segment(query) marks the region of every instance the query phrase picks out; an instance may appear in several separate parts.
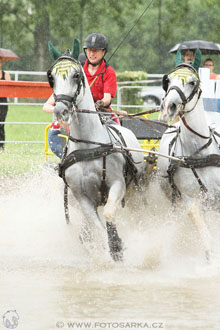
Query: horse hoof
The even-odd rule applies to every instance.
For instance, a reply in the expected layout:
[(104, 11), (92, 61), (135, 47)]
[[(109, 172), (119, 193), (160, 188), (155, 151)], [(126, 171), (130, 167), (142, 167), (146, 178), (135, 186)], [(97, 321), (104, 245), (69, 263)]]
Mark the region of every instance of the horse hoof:
[(80, 232), (79, 237), (80, 241), (82, 244), (85, 243), (90, 243), (94, 241), (93, 237), (91, 232), (87, 226), (83, 226), (83, 227)]
[(106, 224), (107, 226), (108, 242), (110, 250), (110, 254), (113, 260), (116, 261), (123, 261), (123, 246), (122, 241), (118, 235), (118, 233), (115, 225), (111, 222), (108, 222), (107, 220)]
[(116, 262), (122, 262), (123, 260), (123, 252), (122, 251), (120, 252), (115, 252), (117, 253), (110, 252), (112, 259)]

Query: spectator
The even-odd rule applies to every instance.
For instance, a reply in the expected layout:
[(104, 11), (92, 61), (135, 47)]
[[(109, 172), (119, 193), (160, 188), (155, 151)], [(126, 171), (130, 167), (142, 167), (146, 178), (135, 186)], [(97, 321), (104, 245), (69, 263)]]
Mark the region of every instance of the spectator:
[[(3, 105), (1, 103), (7, 103), (7, 98), (5, 97), (1, 97), (3, 98), (0, 98), (0, 122), (5, 122), (8, 110), (8, 106), (7, 104)], [(0, 58), (0, 80), (11, 80), (9, 73), (6, 72), (2, 70), (2, 66), (3, 62), (2, 58)], [(0, 141), (5, 141), (5, 129), (4, 124), (0, 124)], [(0, 142), (0, 151), (4, 151), (4, 142)]]
[(194, 51), (195, 50), (185, 49), (181, 51), (180, 49), (179, 49), (176, 54), (176, 66), (180, 65), (183, 63), (189, 64), (189, 65), (193, 66), (196, 70), (197, 72), (201, 64), (201, 60), (202, 54), (199, 48), (198, 48)]
[(204, 60), (203, 65), (204, 68), (209, 68), (210, 70), (210, 79), (220, 80), (220, 76), (217, 74), (213, 72), (214, 68), (214, 63), (212, 59), (210, 58), (208, 58)]
[(182, 50), (183, 59), (185, 63), (192, 64), (194, 58), (195, 52), (196, 51), (188, 49), (186, 50)]

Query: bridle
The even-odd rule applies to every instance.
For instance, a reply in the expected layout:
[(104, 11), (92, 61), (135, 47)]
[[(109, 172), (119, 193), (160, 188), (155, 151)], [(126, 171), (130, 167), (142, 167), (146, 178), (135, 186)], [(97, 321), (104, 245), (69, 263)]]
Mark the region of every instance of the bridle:
[[(200, 87), (200, 79), (197, 72), (191, 65), (187, 64), (182, 64), (178, 66), (177, 66), (175, 70), (166, 75), (164, 75), (162, 83), (163, 83), (163, 87), (166, 92), (165, 96), (163, 97), (165, 98), (171, 90), (175, 90), (179, 95), (181, 99), (182, 103), (180, 105), (181, 110), (179, 110), (179, 115), (185, 127), (193, 133), (198, 136), (204, 139), (210, 139), (210, 136), (205, 136), (197, 132), (188, 125), (185, 118), (184, 114), (185, 112), (189, 113), (189, 112), (193, 111), (196, 106), (201, 95), (202, 91)], [(182, 90), (177, 86), (172, 86), (168, 89), (169, 76), (173, 73), (175, 73), (176, 69), (183, 68), (185, 67), (189, 68), (196, 77), (197, 79), (193, 89), (189, 96), (186, 99), (186, 97)], [(198, 93), (198, 97), (196, 102), (194, 106), (189, 110), (184, 112), (183, 110), (185, 109), (185, 105), (190, 102), (197, 93)]]
[(60, 94), (56, 95), (54, 92), (55, 104), (58, 102), (62, 102), (62, 103), (66, 104), (67, 101), (70, 105), (67, 110), (71, 113), (73, 113), (77, 106), (76, 102), (79, 95), (82, 87), (85, 88), (85, 80), (80, 62), (79, 62), (70, 56), (64, 56), (66, 55), (59, 57), (55, 62), (49, 69), (47, 72), (48, 81), (50, 85), (50, 86), (53, 90), (54, 84), (54, 79), (52, 74), (53, 70), (56, 70), (56, 65), (61, 61), (66, 59), (67, 60), (71, 61), (73, 64), (77, 69), (77, 87), (76, 91), (73, 96), (71, 96), (64, 94)]
[[(198, 91), (198, 98), (196, 103), (193, 109), (189, 110), (188, 112), (192, 111), (196, 105), (201, 95), (200, 83), (200, 79), (197, 72), (191, 65), (187, 64), (180, 64), (172, 71), (170, 73), (163, 76), (162, 83), (163, 89), (164, 89), (166, 93), (164, 97), (164, 98), (168, 95), (171, 90), (175, 90), (179, 95), (181, 99), (182, 103), (181, 102), (182, 110), (184, 110), (186, 104), (190, 102)], [(169, 76), (174, 73), (179, 69), (181, 69), (182, 68), (186, 68), (190, 69), (197, 79), (192, 91), (188, 97), (186, 99), (186, 97), (182, 90), (177, 86), (170, 86), (172, 87), (168, 88), (169, 79)]]

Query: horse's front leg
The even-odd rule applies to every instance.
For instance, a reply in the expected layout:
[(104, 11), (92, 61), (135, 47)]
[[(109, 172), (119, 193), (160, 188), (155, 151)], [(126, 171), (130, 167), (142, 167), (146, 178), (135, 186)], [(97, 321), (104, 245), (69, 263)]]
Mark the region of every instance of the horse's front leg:
[(105, 205), (103, 214), (106, 220), (106, 225), (108, 237), (108, 241), (110, 250), (110, 253), (114, 261), (122, 261), (123, 259), (123, 249), (122, 242), (118, 234), (115, 221), (115, 215), (118, 208), (120, 207), (122, 199), (124, 198), (126, 190), (125, 182), (121, 180), (117, 180), (111, 185), (106, 205)]
[(194, 202), (188, 212), (188, 214), (198, 231), (200, 235), (205, 251), (205, 255), (207, 262), (210, 262), (211, 242), (211, 236), (209, 230), (207, 226), (204, 218), (197, 203), (198, 202)]

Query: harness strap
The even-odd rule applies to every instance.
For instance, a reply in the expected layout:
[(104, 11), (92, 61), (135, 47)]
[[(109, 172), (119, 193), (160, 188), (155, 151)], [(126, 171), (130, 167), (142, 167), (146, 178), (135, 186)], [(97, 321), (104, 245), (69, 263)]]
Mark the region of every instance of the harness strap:
[(202, 182), (199, 176), (198, 175), (198, 174), (194, 167), (191, 167), (191, 169), (198, 182), (200, 186), (200, 190), (205, 193), (209, 192), (208, 191), (208, 190), (204, 184)]
[[(174, 144), (174, 142), (175, 144), (179, 135), (180, 129), (179, 129), (175, 132), (177, 133), (174, 137), (170, 142), (169, 145), (169, 150), (168, 148), (169, 152), (169, 156), (171, 154), (171, 150)], [(174, 157), (174, 150), (172, 154)], [(172, 132), (174, 131), (170, 132), (170, 133), (174, 133)]]
[(70, 167), (72, 165), (80, 161), (88, 161), (96, 159), (102, 157), (104, 153), (105, 154), (108, 155), (118, 151), (112, 147), (114, 146), (112, 145), (104, 145), (106, 146), (102, 146), (90, 149), (76, 150), (72, 152), (61, 160), (61, 163), (59, 163), (59, 176), (63, 178), (65, 182), (65, 173), (66, 169)]
[(70, 220), (70, 218), (68, 206), (68, 186), (65, 182), (64, 191), (64, 209), (65, 213), (66, 223), (69, 224)]
[(77, 139), (73, 137), (69, 136), (69, 140), (76, 143), (79, 142), (90, 144), (93, 144), (102, 146), (106, 147), (104, 146), (108, 147), (111, 146), (112, 148), (112, 144), (110, 143), (106, 144), (106, 143), (97, 142), (89, 140), (79, 139)]
[[(136, 166), (134, 165), (135, 163), (131, 154), (130, 151), (126, 150), (124, 150), (123, 155), (126, 161), (125, 174), (125, 179), (127, 188), (133, 179), (134, 180), (136, 185), (138, 184), (138, 180), (137, 175), (138, 172)], [(127, 147), (127, 145), (122, 134), (121, 133), (115, 126), (111, 125), (110, 128), (117, 133), (118, 137), (119, 136), (124, 147)], [(131, 178), (129, 181), (129, 172), (131, 174)]]
[[(207, 192), (208, 190), (202, 182), (195, 168), (201, 168), (209, 166), (215, 166), (220, 167), (220, 155), (214, 154), (212, 154), (205, 157), (199, 158), (187, 157), (183, 157), (185, 162), (179, 163), (178, 161), (178, 163), (172, 160), (170, 163), (167, 171), (168, 175), (169, 182), (171, 186), (172, 190), (172, 202), (174, 203), (176, 202), (176, 198), (180, 198), (181, 197), (181, 193), (178, 188), (174, 181), (174, 176), (178, 167), (182, 167), (189, 168), (191, 169), (199, 184), (202, 192)], [(208, 148), (212, 142), (212, 135), (209, 139), (209, 141), (195, 152), (194, 155), (198, 154), (198, 153), (206, 148)], [(171, 154), (171, 150), (174, 144), (177, 140), (179, 133), (179, 129), (174, 137), (169, 144), (169, 155)], [(217, 137), (220, 134), (216, 133)], [(172, 154), (173, 156), (174, 154), (174, 150)]]
[(102, 175), (102, 179), (100, 188), (101, 198), (101, 205), (105, 204), (105, 202), (107, 198), (107, 192), (108, 188), (107, 190), (106, 175), (106, 158), (107, 154), (105, 152), (103, 155), (103, 164)]
[(210, 166), (219, 167), (220, 167), (220, 155), (216, 154), (211, 154), (207, 156), (200, 158), (184, 157), (185, 162), (182, 162), (181, 164), (177, 164), (181, 167), (190, 168), (192, 167), (195, 168), (202, 168)]
[(169, 92), (172, 90), (176, 90), (178, 94), (179, 94), (182, 101), (182, 105), (183, 103), (184, 107), (187, 102), (187, 98), (186, 98), (184, 93), (182, 91), (178, 86), (171, 86), (168, 91)]
[(54, 94), (55, 102), (61, 102), (66, 101), (72, 103), (74, 101), (74, 97), (69, 96), (64, 94), (60, 94), (58, 95)]
[(196, 168), (202, 168), (210, 166), (220, 167), (220, 155), (216, 154), (212, 154), (205, 157), (200, 158), (184, 157), (185, 162), (178, 163), (173, 160), (171, 162), (167, 170), (169, 182), (172, 188), (172, 202), (175, 202), (177, 197), (178, 199), (181, 195), (181, 194), (177, 186), (174, 181), (174, 174), (175, 174), (178, 167), (182, 167), (191, 169), (199, 184), (202, 192), (208, 192), (208, 190), (201, 180), (196, 170)]
[(181, 193), (174, 181), (174, 175), (178, 167), (178, 166), (173, 165), (175, 164), (170, 163), (167, 171), (169, 183), (170, 183), (172, 190), (172, 201), (173, 205), (175, 203), (177, 198), (180, 199), (181, 197)]

